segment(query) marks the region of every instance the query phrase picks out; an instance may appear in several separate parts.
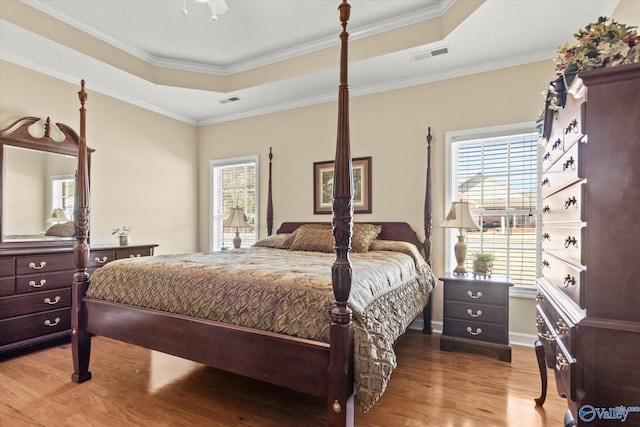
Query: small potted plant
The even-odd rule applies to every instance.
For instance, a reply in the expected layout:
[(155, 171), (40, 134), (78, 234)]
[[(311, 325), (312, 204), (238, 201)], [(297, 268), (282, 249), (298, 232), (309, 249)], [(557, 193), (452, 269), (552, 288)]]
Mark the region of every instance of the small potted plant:
[(114, 235), (118, 235), (119, 239), (119, 243), (121, 246), (125, 246), (129, 244), (129, 233), (132, 229), (133, 228), (127, 226), (124, 226), (113, 229), (111, 234)]
[(480, 252), (476, 253), (473, 262), (473, 273), (474, 277), (479, 276), (491, 277), (493, 264), (493, 254)]

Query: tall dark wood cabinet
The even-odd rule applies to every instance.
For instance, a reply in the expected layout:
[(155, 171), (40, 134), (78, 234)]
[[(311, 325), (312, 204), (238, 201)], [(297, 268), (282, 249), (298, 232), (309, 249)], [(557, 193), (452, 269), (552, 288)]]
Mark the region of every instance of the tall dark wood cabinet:
[[(559, 395), (567, 398), (570, 413), (577, 426), (598, 425), (604, 409), (640, 406), (640, 63), (584, 72), (579, 75), (587, 90), (580, 93), (578, 79), (571, 85), (565, 105), (546, 124), (541, 143), (544, 147), (543, 168), (543, 276), (538, 283), (537, 325), (540, 339), (537, 349), (544, 385), (546, 376), (544, 365), (554, 370)], [(640, 412), (629, 412), (625, 425), (640, 425)], [(545, 389), (539, 403), (544, 401)]]

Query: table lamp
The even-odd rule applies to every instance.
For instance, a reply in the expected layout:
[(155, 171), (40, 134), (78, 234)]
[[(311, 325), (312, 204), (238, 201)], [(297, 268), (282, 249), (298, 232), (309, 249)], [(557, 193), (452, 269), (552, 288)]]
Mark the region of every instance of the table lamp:
[(235, 229), (235, 236), (233, 239), (233, 244), (236, 249), (241, 247), (241, 239), (239, 235), (239, 230), (241, 229), (246, 230), (251, 228), (247, 221), (247, 217), (242, 208), (237, 207), (232, 209), (231, 210), (229, 216), (225, 221), (224, 224), (225, 227)]
[(449, 211), (445, 219), (440, 226), (446, 228), (459, 228), (458, 242), (454, 246), (455, 257), (457, 262), (457, 266), (452, 273), (456, 274), (466, 274), (467, 272), (464, 265), (466, 259), (467, 247), (464, 240), (463, 229), (474, 229), (479, 230), (480, 228), (473, 219), (467, 202), (453, 202)]

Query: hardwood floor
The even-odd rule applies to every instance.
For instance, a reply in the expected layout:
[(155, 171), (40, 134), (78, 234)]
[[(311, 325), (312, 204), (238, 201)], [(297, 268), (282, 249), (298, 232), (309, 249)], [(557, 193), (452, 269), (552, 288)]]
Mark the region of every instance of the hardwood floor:
[[(219, 371), (188, 361), (97, 336), (93, 340), (91, 367), (94, 379), (79, 385), (69, 381), (72, 370), (70, 345), (66, 344), (0, 362), (0, 424), (15, 426), (277, 426), (324, 426), (324, 403), (322, 399), (304, 395), (257, 381)], [(567, 404), (557, 394), (552, 374), (545, 408), (537, 408), (533, 400), (540, 393), (540, 382), (533, 348), (513, 346), (513, 363), (500, 362), (496, 357), (462, 352), (440, 352), (438, 335), (428, 336), (410, 329), (397, 343), (398, 367), (380, 401), (367, 413), (356, 412), (356, 426), (393, 427), (452, 426), (468, 427), (477, 426), (561, 426)]]

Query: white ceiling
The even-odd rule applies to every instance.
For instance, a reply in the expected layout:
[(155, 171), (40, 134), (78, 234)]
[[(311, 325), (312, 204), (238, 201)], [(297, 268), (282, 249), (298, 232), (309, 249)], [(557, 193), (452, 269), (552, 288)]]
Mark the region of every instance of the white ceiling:
[[(310, 70), (294, 75), (278, 75), (228, 91), (187, 88), (188, 84), (160, 84), (131, 72), (127, 65), (78, 48), (80, 41), (60, 43), (61, 37), (28, 26), (30, 18), (44, 28), (41, 21), (54, 23), (58, 20), (156, 67), (200, 73), (216, 78), (232, 78), (277, 62), (320, 52), (325, 48), (337, 45), (340, 26), (337, 12), (338, 0), (227, 0), (229, 10), (214, 22), (207, 5), (191, 0), (22, 0), (23, 11), (20, 19), (6, 18), (7, 0), (0, 0), (0, 58), (77, 84), (81, 78), (87, 80), (87, 90), (100, 92), (189, 123), (204, 125), (336, 99), (338, 76), (338, 56), (333, 65)], [(349, 79), (352, 96), (356, 96), (545, 59), (554, 58), (557, 47), (570, 39), (578, 29), (602, 16), (610, 16), (620, 0), (486, 0), (458, 26), (440, 40), (353, 61), (350, 65)], [(445, 16), (457, 0), (351, 0), (352, 10), (348, 30), (353, 41)], [(416, 61), (410, 55), (446, 46), (450, 53)], [(218, 101), (237, 96), (241, 101), (223, 104)], [(181, 11), (185, 5), (189, 13), (184, 15)]]

